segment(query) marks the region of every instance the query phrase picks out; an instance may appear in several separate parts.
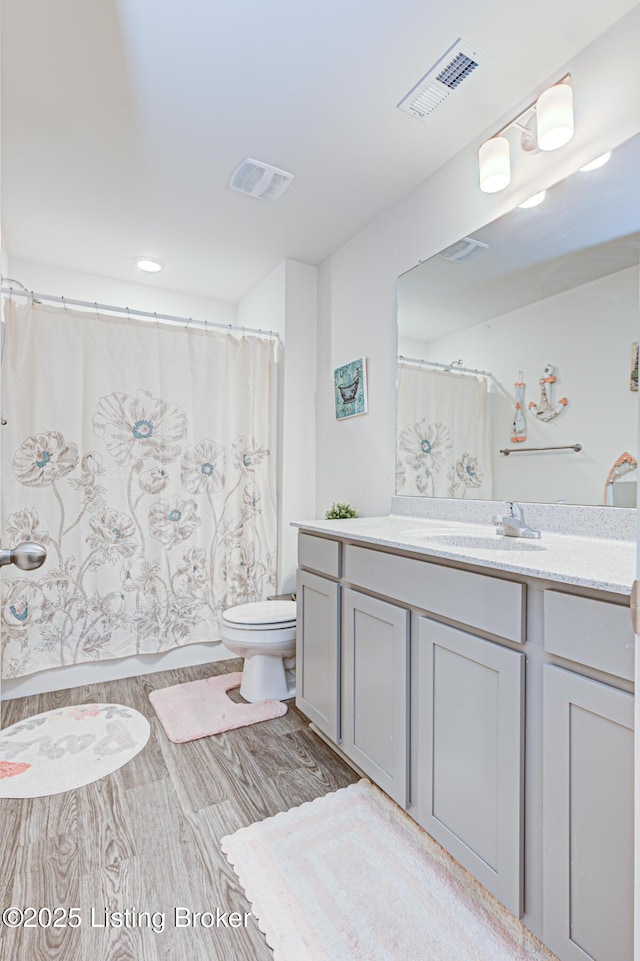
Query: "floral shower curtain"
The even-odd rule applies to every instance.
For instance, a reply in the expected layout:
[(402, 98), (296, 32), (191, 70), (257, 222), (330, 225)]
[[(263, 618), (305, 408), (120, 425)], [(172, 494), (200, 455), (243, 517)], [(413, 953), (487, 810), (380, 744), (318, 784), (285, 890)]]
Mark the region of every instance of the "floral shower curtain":
[(29, 573), (3, 568), (2, 676), (15, 677), (63, 665), (161, 651), (197, 641), (219, 640), (218, 617), (226, 607), (266, 597), (275, 587), (277, 529), (275, 479), (274, 344), (268, 340), (151, 324), (35, 304), (18, 306), (10, 302), (5, 309), (6, 327), (3, 358), (2, 497), (3, 544), (10, 547), (28, 538), (45, 544), (49, 555), (42, 569)]
[(492, 499), (492, 475), (490, 449), (490, 425), (488, 380), (484, 378), (400, 364), (398, 378), (398, 418), (396, 470), (396, 493), (403, 495)]

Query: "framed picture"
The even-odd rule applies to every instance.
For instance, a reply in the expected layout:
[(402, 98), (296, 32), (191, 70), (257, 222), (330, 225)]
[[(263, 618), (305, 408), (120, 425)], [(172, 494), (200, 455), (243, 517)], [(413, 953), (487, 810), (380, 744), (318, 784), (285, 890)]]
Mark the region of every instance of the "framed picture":
[(334, 386), (336, 419), (343, 419), (367, 413), (366, 358), (361, 358), (334, 369)]
[(638, 373), (639, 351), (639, 342), (632, 342), (631, 360), (630, 381), (630, 390), (634, 391), (638, 391)]

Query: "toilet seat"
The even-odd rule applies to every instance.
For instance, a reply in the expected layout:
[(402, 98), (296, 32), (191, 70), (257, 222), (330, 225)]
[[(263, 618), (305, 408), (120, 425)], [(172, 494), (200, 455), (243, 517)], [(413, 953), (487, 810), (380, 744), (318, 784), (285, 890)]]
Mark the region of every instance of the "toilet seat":
[(256, 602), (235, 606), (223, 612), (222, 622), (234, 630), (259, 632), (260, 631), (283, 630), (295, 628), (296, 620), (296, 603), (292, 601), (273, 601), (269, 602)]
[(266, 655), (270, 649), (274, 650), (295, 640), (296, 636), (296, 622), (278, 626), (278, 631), (269, 628), (263, 629), (255, 626), (251, 629), (223, 622), (222, 639), (237, 642), (247, 647), (258, 648), (262, 649)]

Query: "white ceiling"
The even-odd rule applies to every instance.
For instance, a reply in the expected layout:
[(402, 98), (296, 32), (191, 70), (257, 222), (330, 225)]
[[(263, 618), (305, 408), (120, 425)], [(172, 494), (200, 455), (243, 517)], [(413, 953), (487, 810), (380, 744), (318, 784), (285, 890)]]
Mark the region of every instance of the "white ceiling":
[[(414, 0), (326, 0), (313, 6), (296, 0), (181, 0), (2, 0), (2, 219), (11, 257), (132, 281), (144, 279), (131, 262), (137, 254), (153, 255), (165, 261), (166, 271), (147, 282), (236, 303), (285, 257), (317, 265), (389, 205), (488, 128), (633, 6), (633, 0), (586, 4), (581, 0), (536, 0), (523, 15), (523, 5), (507, 0), (469, 0), (443, 5)], [(396, 104), (459, 36), (493, 58), (491, 67), (457, 91), (423, 124), (396, 109)], [(293, 172), (296, 180), (280, 200), (271, 205), (236, 193), (227, 186), (231, 173), (244, 157), (254, 157)]]

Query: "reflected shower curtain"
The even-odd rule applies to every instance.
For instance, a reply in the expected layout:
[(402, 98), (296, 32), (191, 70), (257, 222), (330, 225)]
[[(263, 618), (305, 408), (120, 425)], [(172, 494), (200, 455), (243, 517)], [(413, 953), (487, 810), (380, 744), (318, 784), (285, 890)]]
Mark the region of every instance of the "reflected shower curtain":
[(398, 419), (396, 469), (396, 491), (399, 495), (492, 499), (492, 474), (490, 448), (489, 392), (487, 378), (400, 364), (398, 370)]
[(198, 641), (219, 640), (218, 617), (226, 607), (263, 598), (275, 588), (277, 530), (275, 480), (274, 344), (269, 340), (144, 323), (40, 305), (7, 304), (3, 362), (2, 493), (2, 540), (5, 547), (30, 539), (45, 544), (49, 555), (43, 567), (32, 574), (5, 567), (2, 605), (3, 677), (14, 677), (64, 665), (161, 651)]

